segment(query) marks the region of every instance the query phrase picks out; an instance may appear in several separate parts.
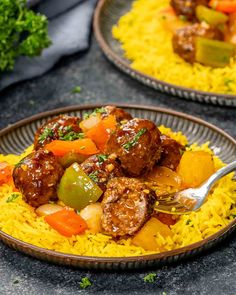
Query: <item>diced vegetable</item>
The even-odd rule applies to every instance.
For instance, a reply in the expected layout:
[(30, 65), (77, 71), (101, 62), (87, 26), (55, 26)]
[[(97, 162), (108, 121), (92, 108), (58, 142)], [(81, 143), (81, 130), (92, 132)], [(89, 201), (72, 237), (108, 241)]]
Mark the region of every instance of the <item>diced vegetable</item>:
[(160, 166), (155, 166), (152, 170), (146, 177), (148, 180), (152, 180), (156, 182), (157, 182), (158, 185), (163, 185), (172, 186), (178, 188), (181, 186), (182, 181), (181, 177), (177, 173), (170, 169), (166, 167)]
[(57, 212), (63, 209), (63, 207), (59, 205), (55, 204), (46, 204), (39, 206), (35, 211), (38, 216), (44, 216), (49, 215), (53, 213)]
[(91, 115), (86, 119), (85, 119), (80, 123), (80, 127), (85, 133), (90, 129), (96, 126), (101, 120), (101, 115), (102, 114), (98, 113), (95, 115)]
[(0, 162), (0, 185), (4, 184), (4, 183), (8, 184), (6, 183), (11, 183), (13, 182), (12, 178), (12, 174), (13, 168), (11, 165), (6, 162)]
[(158, 243), (158, 241), (156, 237), (158, 232), (163, 238), (169, 237), (167, 236), (172, 236), (172, 233), (169, 227), (157, 219), (153, 217), (151, 217), (141, 229), (134, 237), (132, 240), (132, 244), (136, 246), (142, 247), (144, 249), (148, 251), (153, 251), (160, 250), (158, 251), (164, 250), (162, 245)]
[(45, 216), (45, 220), (50, 226), (61, 234), (67, 237), (72, 237), (70, 236), (80, 234), (82, 233), (87, 229), (87, 225), (83, 218), (78, 215), (73, 211), (67, 208), (66, 208), (59, 211), (49, 215)]
[(103, 151), (106, 143), (109, 138), (109, 135), (111, 130), (115, 130), (116, 126), (116, 121), (114, 116), (112, 115), (111, 115), (106, 118), (102, 120), (96, 125), (90, 129), (86, 132), (86, 136), (92, 139), (100, 150)]
[(44, 148), (50, 151), (52, 151), (55, 156), (63, 156), (70, 152), (72, 152), (84, 155), (92, 155), (98, 153), (99, 151), (93, 141), (89, 138), (83, 138), (85, 139), (80, 139), (72, 141), (68, 141), (56, 140), (53, 141), (48, 144), (46, 144)]
[(182, 177), (184, 186), (187, 187), (196, 187), (203, 183), (205, 181), (215, 172), (214, 163), (212, 157), (208, 152), (202, 151), (185, 151), (180, 161), (179, 165), (177, 169), (178, 174)]
[(211, 66), (214, 67), (223, 67), (230, 63), (230, 59), (235, 53), (235, 46), (229, 43), (221, 41), (209, 39), (201, 37), (197, 37), (196, 40), (196, 61), (205, 65)]
[(83, 162), (87, 159), (89, 155), (84, 155), (73, 152), (70, 152), (59, 158), (58, 159), (61, 165), (65, 168), (67, 168), (74, 163), (79, 163), (79, 164)]
[(95, 203), (87, 206), (83, 209), (80, 211), (80, 215), (86, 222), (89, 230), (95, 233), (101, 232), (101, 222), (102, 210), (101, 203)]
[(73, 163), (70, 167), (66, 169), (63, 175), (59, 184), (58, 191), (57, 191), (59, 199), (65, 204), (73, 208), (80, 210), (91, 203), (95, 203), (99, 198), (103, 192), (99, 187), (99, 186), (92, 181), (87, 174), (85, 174), (81, 168), (78, 163)]
[(161, 21), (162, 25), (165, 30), (170, 32), (173, 33), (178, 29), (187, 25), (189, 24), (184, 16), (177, 16), (174, 10), (171, 6), (170, 6), (163, 9), (159, 12), (158, 16)]
[(236, 12), (236, 1), (234, 0), (212, 0), (209, 2), (209, 6), (219, 11), (226, 13), (231, 13)]
[(216, 26), (220, 24), (226, 23), (228, 20), (228, 16), (225, 14), (221, 12), (208, 8), (207, 7), (202, 5), (198, 5), (196, 8), (196, 15), (199, 21), (204, 21), (207, 23), (212, 26)]

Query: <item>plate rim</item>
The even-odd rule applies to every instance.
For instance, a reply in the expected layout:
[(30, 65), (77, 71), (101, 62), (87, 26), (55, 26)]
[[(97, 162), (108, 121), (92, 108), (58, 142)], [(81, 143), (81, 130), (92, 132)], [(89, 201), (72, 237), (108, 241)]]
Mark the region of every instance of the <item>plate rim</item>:
[[(113, 51), (104, 38), (100, 28), (100, 21), (101, 13), (104, 7), (109, 0), (99, 0), (95, 9), (93, 21), (93, 27), (96, 39), (106, 57), (116, 66), (117, 66), (116, 62), (122, 66), (120, 67), (118, 66), (121, 70), (133, 78), (140, 81), (137, 77), (140, 78), (144, 78), (151, 81), (153, 83), (159, 83), (164, 87), (173, 88), (178, 91), (186, 92), (190, 95), (190, 93), (194, 93), (195, 96), (201, 95), (206, 102), (206, 97), (213, 98), (217, 100), (217, 104), (226, 106), (231, 107), (236, 105), (236, 95), (213, 92), (209, 92), (190, 88), (169, 83), (162, 80), (157, 79), (138, 70), (132, 68), (126, 61), (126, 60)], [(177, 93), (176, 96), (186, 99), (186, 97)], [(198, 101), (200, 100), (189, 97), (188, 100)], [(129, 74), (128, 71), (138, 76), (136, 77)], [(159, 91), (170, 94), (169, 92), (164, 90), (163, 91), (159, 89)], [(212, 102), (210, 103), (216, 104)], [(143, 84), (147, 85), (146, 83)]]
[[(106, 263), (104, 264), (124, 263), (133, 263), (138, 262), (159, 261), (184, 254), (189, 254), (195, 250), (200, 250), (200, 248), (220, 239), (236, 228), (236, 219), (233, 219), (228, 225), (212, 235), (202, 240), (180, 248), (159, 253), (149, 254), (136, 256), (118, 257), (110, 257), (88, 256), (78, 255), (60, 252), (40, 247), (23, 241), (8, 234), (1, 230), (0, 231), (0, 240), (9, 246), (18, 250), (19, 251), (42, 260), (50, 261), (66, 265), (71, 265), (72, 260), (78, 267), (82, 263), (95, 263), (99, 264)], [(224, 136), (236, 146), (236, 140), (226, 132), (220, 128), (200, 118), (170, 109), (149, 105), (130, 104), (120, 103), (114, 103), (110, 104), (106, 103), (96, 103), (98, 104), (74, 105), (53, 109), (48, 111), (42, 112), (18, 121), (0, 130), (0, 138), (6, 134), (13, 131), (18, 128), (37, 120), (50, 116), (76, 111), (87, 110), (92, 109), (106, 105), (114, 105), (119, 107), (152, 111), (171, 115), (192, 121), (194, 123), (200, 124)]]

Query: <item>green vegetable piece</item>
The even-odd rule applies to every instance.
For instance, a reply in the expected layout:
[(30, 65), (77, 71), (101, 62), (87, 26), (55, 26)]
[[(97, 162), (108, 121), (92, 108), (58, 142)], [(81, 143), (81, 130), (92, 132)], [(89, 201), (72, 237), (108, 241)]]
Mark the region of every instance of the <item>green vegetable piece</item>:
[(90, 278), (85, 277), (83, 279), (82, 277), (80, 284), (79, 283), (80, 287), (80, 288), (84, 289), (92, 285), (92, 284), (89, 279)]
[(64, 168), (68, 168), (70, 166), (74, 163), (75, 163), (75, 162), (80, 164), (81, 163), (85, 161), (87, 157), (86, 155), (79, 154), (74, 152), (70, 152), (68, 153), (63, 156), (59, 158), (58, 159), (60, 163)]
[(197, 62), (202, 63), (202, 64), (214, 67), (223, 67), (230, 63), (230, 59), (235, 53), (235, 46), (229, 43), (221, 41), (209, 39), (201, 37), (197, 37), (196, 40), (196, 55), (195, 57)]
[(20, 195), (16, 193), (12, 193), (8, 198), (6, 201), (6, 203), (9, 203), (15, 201), (19, 196)]
[(204, 21), (210, 25), (213, 26), (217, 26), (217, 25), (226, 23), (228, 20), (228, 16), (225, 14), (221, 12), (208, 8), (207, 7), (202, 5), (198, 5), (196, 8), (196, 15), (199, 21)]
[(81, 87), (79, 86), (77, 86), (73, 88), (72, 93), (80, 93), (81, 91)]
[(26, 7), (26, 0), (1, 0), (0, 7), (0, 71), (12, 70), (14, 68), (15, 60), (20, 55), (33, 57), (32, 56), (40, 55), (43, 49), (49, 46), (51, 42), (48, 36), (48, 24), (46, 16), (34, 12)]
[(78, 163), (73, 163), (70, 167), (66, 169), (62, 177), (57, 191), (59, 199), (66, 205), (67, 205), (78, 210), (80, 210), (88, 205), (88, 204), (96, 202), (99, 199), (103, 192), (98, 185), (91, 180), (88, 175), (84, 173)]
[(144, 282), (154, 283), (156, 279), (156, 275), (157, 276), (155, 273), (149, 273), (149, 274), (145, 276), (143, 280), (144, 280)]

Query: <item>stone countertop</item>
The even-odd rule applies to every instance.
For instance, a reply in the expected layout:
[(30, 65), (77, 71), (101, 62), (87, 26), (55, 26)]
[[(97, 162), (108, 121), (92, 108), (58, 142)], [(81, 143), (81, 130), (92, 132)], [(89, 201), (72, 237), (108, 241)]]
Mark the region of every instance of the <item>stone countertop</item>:
[[(0, 294), (87, 294), (160, 294), (172, 295), (177, 294), (206, 295), (236, 295), (236, 237), (231, 235), (226, 241), (202, 255), (181, 263), (160, 268), (128, 272), (115, 272), (89, 271), (54, 265), (34, 259), (9, 248), (0, 242)], [(40, 112), (60, 107), (77, 104), (102, 103), (137, 103), (165, 107), (197, 116), (227, 131), (231, 136), (236, 137), (236, 109), (193, 102), (160, 93), (141, 84), (122, 73), (107, 61), (98, 47), (96, 41), (92, 38), (91, 47), (89, 51), (64, 58), (49, 72), (43, 76), (29, 81), (20, 83), (5, 90), (0, 94), (0, 128), (3, 128), (16, 121)], [(83, 277), (88, 277), (92, 283), (92, 286), (84, 290), (80, 288), (79, 283)], [(145, 283), (143, 279), (145, 275), (151, 272), (156, 273), (157, 277), (155, 283)], [(72, 89), (79, 84), (82, 93), (73, 94)]]

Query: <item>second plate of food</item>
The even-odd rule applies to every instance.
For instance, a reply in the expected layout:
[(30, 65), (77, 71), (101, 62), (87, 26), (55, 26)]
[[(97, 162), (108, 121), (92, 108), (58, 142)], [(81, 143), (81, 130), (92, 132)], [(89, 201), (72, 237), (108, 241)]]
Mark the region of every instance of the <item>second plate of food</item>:
[(154, 202), (163, 194), (180, 190), (184, 187), (196, 186), (222, 166), (235, 160), (236, 146), (235, 140), (223, 131), (199, 119), (181, 113), (155, 107), (124, 105), (118, 108), (97, 106), (74, 106), (43, 113), (21, 121), (0, 131), (0, 239), (12, 247), (37, 258), (66, 265), (97, 269), (127, 269), (161, 265), (193, 256), (215, 245), (229, 235), (236, 226), (235, 183), (232, 179), (233, 175), (228, 175), (218, 182), (211, 192), (207, 201), (199, 211), (180, 216), (160, 213), (153, 208)]
[[(140, 0), (132, 1), (122, 0), (118, 1), (112, 0), (100, 0), (96, 9), (94, 19), (94, 29), (97, 40), (101, 48), (109, 60), (115, 64), (119, 69), (141, 82), (151, 87), (164, 92), (190, 100), (215, 104), (231, 106), (236, 106), (236, 63), (234, 55), (234, 46), (228, 42), (221, 42), (223, 38), (232, 38), (227, 32), (230, 30), (229, 25), (232, 17), (228, 14), (223, 15), (223, 21), (218, 15), (213, 17), (214, 20), (227, 23), (219, 23), (220, 27), (224, 26), (224, 33), (217, 28), (212, 28), (205, 22), (193, 25), (196, 20), (196, 16), (189, 20), (184, 15), (176, 16), (176, 12), (170, 4), (170, 0)], [(210, 57), (214, 57), (212, 62), (215, 66), (208, 66), (197, 62), (193, 62), (193, 52), (186, 52), (190, 45), (184, 43), (192, 39), (191, 34), (201, 35), (204, 34), (210, 38), (219, 38), (221, 41), (217, 41), (199, 37), (198, 44), (199, 49), (198, 56), (203, 62), (210, 59)], [(175, 42), (178, 46), (182, 46), (183, 48), (176, 49), (181, 55), (174, 53), (172, 42), (173, 33), (178, 29), (188, 26), (192, 27), (185, 32), (180, 34), (182, 39)], [(221, 58), (224, 54), (225, 50), (230, 57), (227, 63)], [(203, 12), (200, 9), (200, 18), (204, 17), (204, 13), (210, 14), (204, 11), (205, 7), (203, 7)], [(212, 46), (218, 47), (210, 53), (208, 46), (212, 51)], [(202, 55), (205, 51), (209, 56)], [(186, 61), (182, 58), (189, 59)], [(215, 44), (207, 44), (210, 42)]]

